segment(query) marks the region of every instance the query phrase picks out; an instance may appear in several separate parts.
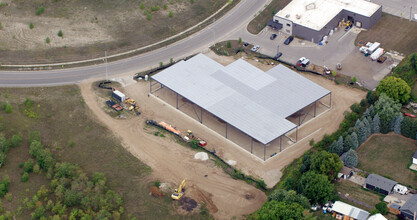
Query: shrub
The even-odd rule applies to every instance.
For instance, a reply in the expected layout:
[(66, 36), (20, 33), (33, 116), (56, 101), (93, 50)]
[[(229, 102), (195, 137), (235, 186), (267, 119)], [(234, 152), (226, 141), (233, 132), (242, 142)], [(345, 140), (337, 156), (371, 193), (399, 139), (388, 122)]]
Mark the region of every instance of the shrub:
[(23, 168), (26, 173), (30, 173), (34, 171), (33, 170), (34, 163), (32, 159), (28, 159), (24, 164)]
[(159, 180), (155, 180), (153, 184), (155, 184), (153, 185), (159, 188), (160, 184), (160, 181)]
[(8, 151), (10, 147), (10, 143), (5, 137), (0, 135), (0, 151), (4, 153), (8, 153), (6, 152)]
[(352, 78), (352, 82), (355, 83), (357, 82), (357, 79), (354, 75)]
[(41, 6), (37, 8), (36, 15), (38, 15), (38, 16), (44, 13), (45, 8), (43, 7), (45, 6)]
[(309, 145), (312, 146), (313, 146), (315, 142), (313, 137), (309, 142)]
[(168, 17), (172, 18), (170, 17), (173, 17), (173, 12), (171, 11), (169, 11), (168, 16)]
[(39, 141), (37, 142), (41, 143), (41, 137), (40, 132), (35, 130), (36, 131), (31, 131), (29, 134), (29, 144), (32, 144), (33, 141)]
[(63, 33), (62, 30), (59, 30), (57, 35), (60, 37), (63, 37)]
[(12, 193), (6, 193), (5, 197), (8, 202), (11, 202), (13, 198)]
[(20, 134), (16, 135), (13, 135), (11, 139), (11, 145), (12, 147), (16, 147), (21, 146), (22, 142), (22, 135)]
[(163, 6), (164, 11), (165, 10), (167, 9), (167, 5), (165, 3)]
[(7, 157), (5, 153), (1, 152), (0, 153), (0, 167), (1, 167), (5, 164), (6, 160), (6, 156)]
[(48, 45), (50, 42), (50, 38), (48, 36), (45, 40), (45, 41)]
[(242, 38), (240, 36), (238, 39), (238, 43), (241, 44), (242, 42)]
[(147, 16), (147, 20), (150, 21), (152, 17), (150, 13), (148, 13)]
[(44, 205), (41, 205), (37, 207), (33, 213), (31, 213), (31, 218), (34, 219), (39, 219), (46, 218), (45, 214), (45, 210), (43, 206)]
[(29, 28), (32, 29), (34, 28), (34, 24), (32, 22), (29, 24)]
[(3, 26), (1, 22), (0, 23), (0, 30), (4, 29), (3, 28)]
[(27, 182), (29, 180), (29, 176), (27, 172), (24, 172), (21, 178), (21, 182)]
[(11, 104), (7, 104), (5, 108), (6, 113), (8, 114), (12, 113), (12, 108)]
[(163, 66), (163, 62), (159, 62), (159, 67), (162, 68)]
[(227, 41), (227, 45), (226, 43), (227, 48), (231, 48), (231, 42), (229, 41)]
[(380, 213), (384, 215), (388, 214), (388, 210), (387, 205), (385, 202), (381, 202), (377, 204), (376, 203), (375, 207)]
[(143, 1), (141, 4), (140, 2), (140, 9), (142, 9), (143, 10), (145, 6), (144, 5)]
[(73, 147), (74, 146), (74, 142), (71, 140), (68, 141), (68, 146)]
[(190, 0), (190, 3), (193, 4), (194, 2), (194, 0)]

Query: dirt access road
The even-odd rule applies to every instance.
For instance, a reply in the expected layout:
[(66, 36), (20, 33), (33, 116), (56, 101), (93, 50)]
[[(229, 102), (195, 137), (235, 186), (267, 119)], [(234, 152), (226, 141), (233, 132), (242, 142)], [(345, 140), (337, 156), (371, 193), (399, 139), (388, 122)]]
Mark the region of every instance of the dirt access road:
[[(164, 182), (171, 182), (174, 186), (179, 184), (184, 178), (188, 178), (186, 190), (186, 195), (193, 198), (199, 203), (205, 202), (209, 211), (213, 214), (216, 219), (229, 219), (234, 216), (240, 218), (242, 215), (251, 213), (260, 208), (267, 198), (263, 192), (253, 187), (242, 181), (232, 179), (229, 175), (225, 174), (221, 169), (215, 166), (213, 161), (207, 160), (208, 161), (195, 160), (193, 155), (197, 152), (178, 144), (172, 139), (167, 137), (163, 138), (150, 134), (144, 129), (146, 117), (150, 118), (155, 116), (146, 105), (142, 107), (142, 116), (127, 120), (119, 120), (111, 117), (103, 111), (102, 104), (98, 102), (98, 97), (95, 95), (90, 82), (80, 84), (82, 96), (89, 107), (96, 116), (99, 121), (105, 125), (121, 138), (124, 146), (135, 156), (152, 168), (154, 176)], [(154, 106), (155, 111), (158, 112), (158, 107)]]

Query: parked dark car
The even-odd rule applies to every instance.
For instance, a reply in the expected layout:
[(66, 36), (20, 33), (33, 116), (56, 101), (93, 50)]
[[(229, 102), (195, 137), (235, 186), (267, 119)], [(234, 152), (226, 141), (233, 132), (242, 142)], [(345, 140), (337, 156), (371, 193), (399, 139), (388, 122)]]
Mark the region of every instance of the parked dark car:
[(277, 36), (277, 34), (273, 34), (270, 36), (270, 40), (274, 40)]
[(285, 45), (289, 45), (292, 41), (294, 38), (293, 36), (289, 36), (284, 42)]
[(282, 56), (282, 52), (278, 52), (274, 57), (275, 60), (277, 60)]
[(244, 45), (246, 47), (250, 44), (248, 42), (244, 42), (243, 46)]

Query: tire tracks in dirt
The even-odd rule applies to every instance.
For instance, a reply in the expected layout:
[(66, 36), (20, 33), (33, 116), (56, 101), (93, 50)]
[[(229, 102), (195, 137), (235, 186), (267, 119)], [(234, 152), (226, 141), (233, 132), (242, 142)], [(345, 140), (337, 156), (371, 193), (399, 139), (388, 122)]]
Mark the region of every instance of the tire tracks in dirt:
[(88, 106), (96, 117), (99, 122), (105, 125), (115, 134), (122, 139), (123, 146), (136, 157), (152, 168), (154, 176), (166, 182), (170, 182), (176, 187), (185, 177), (187, 180), (186, 195), (194, 195), (197, 202), (201, 203), (205, 202), (216, 219), (229, 219), (234, 216), (239, 218), (243, 215), (251, 213), (259, 209), (268, 197), (261, 191), (243, 181), (233, 179), (219, 168), (215, 166), (213, 161), (199, 161), (194, 159), (195, 151), (184, 147), (176, 143), (173, 139), (167, 138), (163, 138), (148, 134), (144, 128), (145, 122), (145, 115), (151, 118), (153, 114), (151, 108), (143, 110), (141, 116), (125, 120), (119, 120), (111, 117), (100, 107), (98, 98), (94, 93), (91, 82), (84, 82), (79, 85), (82, 96)]

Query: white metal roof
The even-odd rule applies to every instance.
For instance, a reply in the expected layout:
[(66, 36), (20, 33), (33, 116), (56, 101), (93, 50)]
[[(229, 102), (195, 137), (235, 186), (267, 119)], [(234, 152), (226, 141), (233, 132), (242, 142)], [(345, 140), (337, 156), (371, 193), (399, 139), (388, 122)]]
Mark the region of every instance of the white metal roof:
[(353, 218), (359, 220), (366, 220), (369, 215), (369, 212), (363, 210), (345, 203), (340, 201), (336, 201), (333, 206), (332, 209), (333, 211)]
[(152, 78), (211, 113), (255, 139), (262, 143), (267, 144), (282, 135), (295, 128), (296, 125), (285, 119), (289, 116), (330, 93), (331, 92), (303, 77), (282, 65), (277, 66), (267, 72), (261, 70), (241, 59), (234, 62), (225, 67), (202, 54), (200, 54), (188, 60), (180, 62), (151, 77)]
[[(319, 31), (327, 24), (338, 14), (344, 9), (351, 12), (365, 16), (369, 17), (373, 15), (381, 6), (374, 3), (363, 0), (293, 0), (284, 8), (277, 13), (276, 12), (276, 16), (290, 20), (294, 23)], [(298, 14), (299, 18), (296, 18)]]

